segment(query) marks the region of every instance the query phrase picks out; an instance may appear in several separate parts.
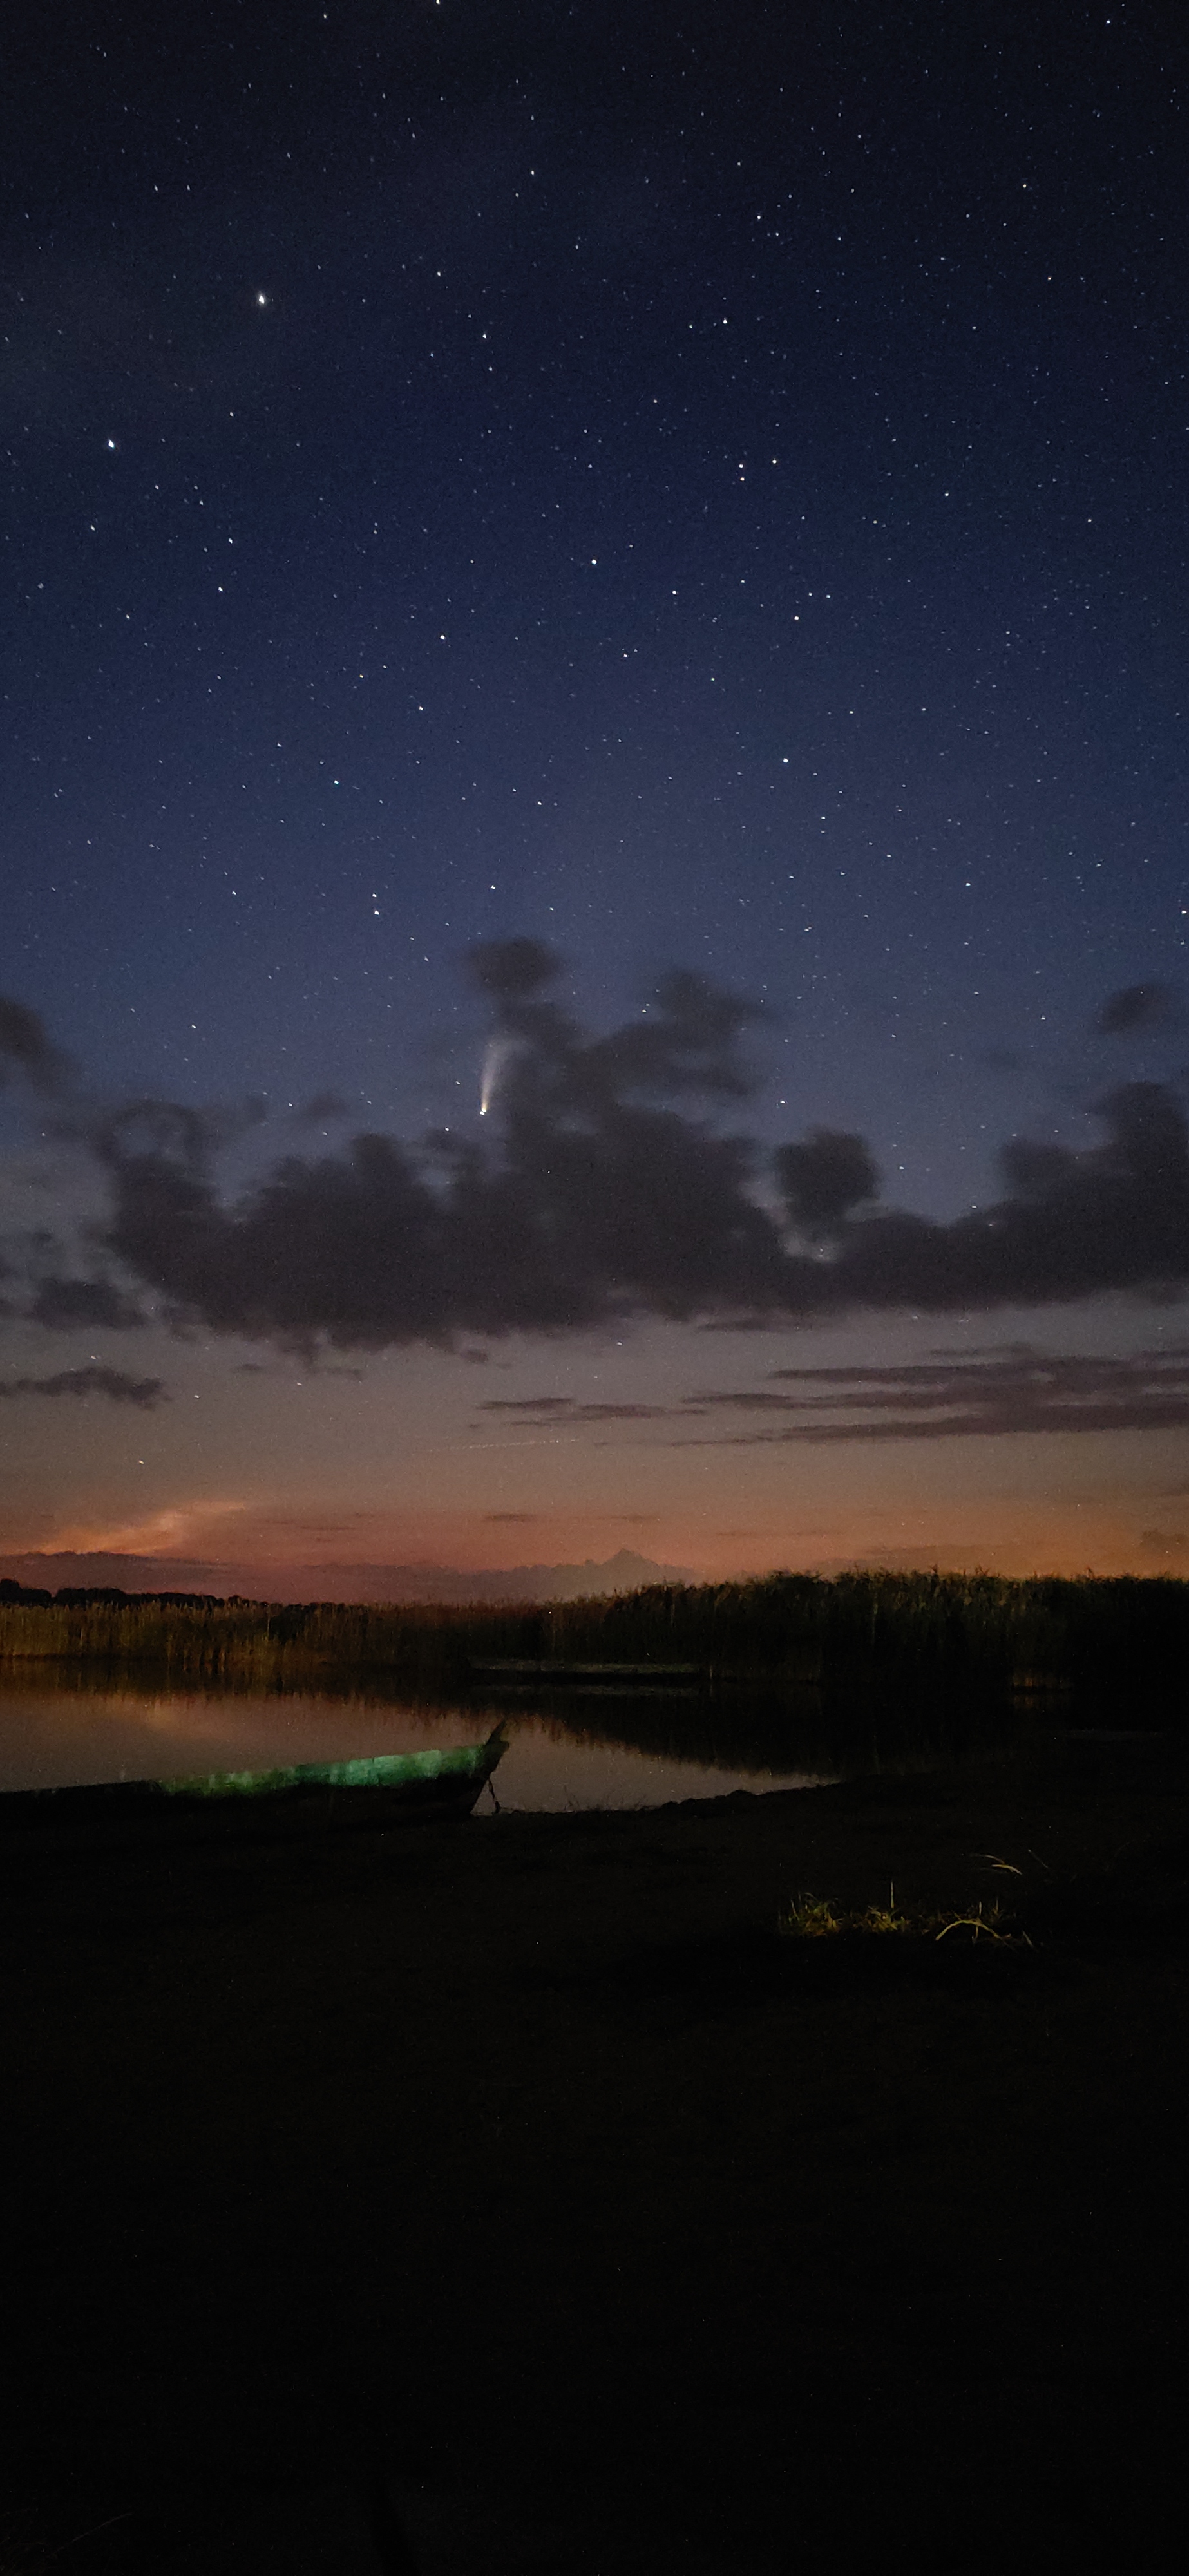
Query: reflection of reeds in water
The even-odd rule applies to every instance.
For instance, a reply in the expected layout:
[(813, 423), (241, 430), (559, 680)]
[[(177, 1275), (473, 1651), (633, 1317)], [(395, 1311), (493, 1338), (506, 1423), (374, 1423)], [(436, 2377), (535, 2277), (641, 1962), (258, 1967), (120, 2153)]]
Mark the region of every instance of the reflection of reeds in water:
[[(100, 1703), (104, 1716), (151, 1735), (158, 1751), (176, 1737), (192, 1748), (186, 1767), (201, 1767), (197, 1749), (210, 1736), (225, 1745), (229, 1728), (272, 1706), (286, 1731), (295, 1718), (309, 1731), (357, 1710), (370, 1739), (377, 1717), (399, 1721), (402, 1737), (429, 1744), (485, 1737), (500, 1719), (514, 1732), (524, 1723), (558, 1746), (631, 1753), (711, 1771), (830, 1780), (876, 1770), (917, 1770), (1014, 1746), (1022, 1723), (1010, 1705), (980, 1701), (960, 1707), (908, 1695), (880, 1706), (852, 1694), (828, 1694), (816, 1685), (722, 1684), (697, 1692), (552, 1690), (543, 1685), (510, 1694), (485, 1688), (412, 1691), (400, 1677), (380, 1670), (365, 1676), (328, 1670), (260, 1685), (245, 1677), (205, 1683), (185, 1674), (164, 1685), (147, 1666), (45, 1660), (0, 1665), (0, 1716), (6, 1683), (26, 1705), (41, 1698), (54, 1705)], [(265, 1718), (260, 1761), (272, 1741)], [(312, 1733), (309, 1758), (319, 1758)]]
[(559, 1693), (533, 1700), (532, 1715), (555, 1743), (630, 1749), (658, 1760), (698, 1764), (703, 1769), (829, 1779), (873, 1771), (930, 1769), (938, 1763), (1012, 1748), (1020, 1736), (1019, 1716), (1005, 1704), (961, 1708), (909, 1700), (880, 1707), (852, 1696), (827, 1694), (815, 1686), (784, 1688), (728, 1684), (700, 1696), (622, 1693), (593, 1705), (583, 1697)]
[(791, 1573), (724, 1585), (650, 1587), (634, 1594), (507, 1607), (402, 1604), (389, 1606), (120, 1599), (0, 1603), (0, 1661), (10, 1675), (46, 1658), (64, 1666), (137, 1670), (161, 1685), (259, 1690), (311, 1687), (347, 1694), (389, 1683), (415, 1695), (469, 1690), (475, 1665), (504, 1658), (695, 1664), (705, 1684), (727, 1681), (818, 1689), (827, 1702), (867, 1703), (884, 1715), (910, 1697), (918, 1707), (1006, 1703), (1017, 1685), (1042, 1696), (1068, 1686), (1083, 1705), (1108, 1705), (1122, 1718), (1180, 1714), (1189, 1659), (1189, 1584), (1170, 1578), (1031, 1578), (874, 1572), (827, 1579)]

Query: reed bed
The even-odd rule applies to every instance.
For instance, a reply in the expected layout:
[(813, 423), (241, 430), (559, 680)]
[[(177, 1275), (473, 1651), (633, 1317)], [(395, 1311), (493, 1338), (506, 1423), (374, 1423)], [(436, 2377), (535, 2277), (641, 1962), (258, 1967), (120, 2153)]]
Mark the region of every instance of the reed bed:
[(836, 1697), (889, 1701), (911, 1693), (957, 1703), (1006, 1702), (1015, 1694), (1072, 1693), (1080, 1708), (1108, 1708), (1118, 1723), (1168, 1723), (1184, 1714), (1189, 1663), (1189, 1583), (1170, 1578), (1039, 1578), (868, 1572), (825, 1578), (794, 1573), (702, 1586), (654, 1586), (626, 1595), (505, 1606), (289, 1604), (191, 1597), (62, 1595), (40, 1601), (0, 1599), (0, 1669), (11, 1677), (32, 1662), (143, 1671), (178, 1685), (271, 1689), (308, 1686), (330, 1675), (389, 1680), (425, 1692), (466, 1691), (481, 1664), (505, 1659), (694, 1664), (705, 1681), (814, 1687)]

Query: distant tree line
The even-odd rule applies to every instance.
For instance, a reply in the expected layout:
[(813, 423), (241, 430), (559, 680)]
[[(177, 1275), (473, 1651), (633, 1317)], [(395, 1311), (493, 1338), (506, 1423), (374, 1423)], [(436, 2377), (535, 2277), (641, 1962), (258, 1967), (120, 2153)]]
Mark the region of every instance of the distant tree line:
[(56, 1591), (24, 1586), (13, 1579), (0, 1579), (0, 1605), (53, 1606), (74, 1609), (107, 1606), (152, 1604), (165, 1607), (220, 1609), (228, 1606), (225, 1597), (195, 1592), (163, 1591), (132, 1594), (118, 1587), (63, 1587)]

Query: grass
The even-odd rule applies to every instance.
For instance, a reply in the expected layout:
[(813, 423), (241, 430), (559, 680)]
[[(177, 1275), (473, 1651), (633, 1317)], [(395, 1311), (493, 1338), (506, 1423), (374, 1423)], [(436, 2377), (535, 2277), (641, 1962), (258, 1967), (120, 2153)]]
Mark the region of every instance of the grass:
[(778, 1932), (791, 1938), (816, 1941), (843, 1934), (939, 1941), (954, 1933), (965, 1934), (970, 1942), (986, 1941), (1015, 1948), (1032, 1947), (1029, 1937), (1012, 1917), (1005, 1916), (997, 1902), (986, 1912), (980, 1899), (969, 1911), (959, 1914), (896, 1907), (892, 1889), (887, 1907), (872, 1904), (861, 1910), (839, 1910), (808, 1892), (800, 1893), (778, 1919)]
[(108, 2516), (100, 2523), (71, 2534), (55, 2545), (46, 2538), (42, 2518), (34, 2506), (9, 2515), (0, 2525), (0, 2576), (39, 2576), (67, 2556), (76, 2545), (131, 2519), (128, 2513)]

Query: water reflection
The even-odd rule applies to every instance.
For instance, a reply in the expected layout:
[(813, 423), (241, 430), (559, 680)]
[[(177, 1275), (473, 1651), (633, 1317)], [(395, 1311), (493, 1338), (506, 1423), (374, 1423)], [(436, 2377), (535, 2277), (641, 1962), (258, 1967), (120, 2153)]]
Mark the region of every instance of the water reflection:
[(651, 1806), (679, 1799), (810, 1785), (890, 1767), (932, 1767), (996, 1748), (1009, 1750), (1029, 1720), (1005, 1709), (990, 1717), (938, 1706), (832, 1704), (814, 1689), (688, 1691), (489, 1691), (449, 1702), (387, 1698), (375, 1692), (185, 1692), (132, 1686), (100, 1689), (57, 1668), (0, 1691), (0, 1791), (328, 1761), (478, 1741), (502, 1714), (510, 1743), (494, 1785), (501, 1808), (528, 1810)]
[[(317, 1694), (235, 1695), (25, 1687), (0, 1693), (0, 1791), (335, 1760), (469, 1742), (487, 1733), (501, 1711), (494, 1703), (398, 1704)], [(611, 1725), (576, 1726), (552, 1710), (519, 1703), (508, 1715), (509, 1746), (495, 1783), (501, 1809), (542, 1811), (650, 1806), (678, 1799), (810, 1784), (822, 1774), (797, 1765), (788, 1747), (778, 1763), (736, 1747), (721, 1760), (699, 1743), (635, 1741), (631, 1706), (621, 1700)], [(478, 1812), (490, 1811), (491, 1799), (485, 1792)]]

